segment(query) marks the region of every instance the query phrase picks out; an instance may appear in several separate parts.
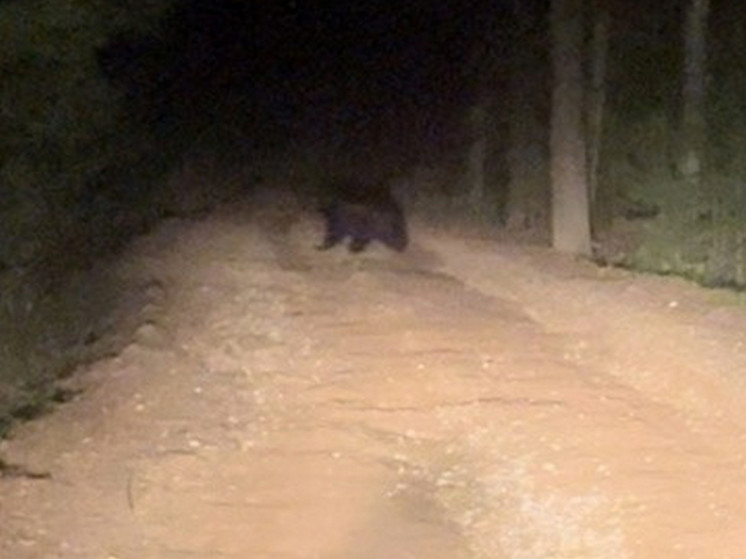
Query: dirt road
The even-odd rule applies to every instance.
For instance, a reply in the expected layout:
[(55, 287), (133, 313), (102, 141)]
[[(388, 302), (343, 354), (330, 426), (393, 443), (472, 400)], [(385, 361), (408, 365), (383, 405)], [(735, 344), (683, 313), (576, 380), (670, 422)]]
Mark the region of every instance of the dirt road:
[(151, 301), (134, 341), (121, 354), (98, 363), (78, 377), (87, 391), (53, 414), (23, 426), (2, 447), (3, 458), (52, 475), (50, 479), (0, 478), (0, 558), (170, 559), (313, 559), (581, 559), (744, 558), (746, 543), (746, 310), (724, 296), (671, 280), (600, 269), (543, 251), (413, 226), (414, 247), (401, 256), (375, 246), (362, 255), (314, 251), (321, 227), (286, 200), (260, 208), (235, 207), (196, 223), (173, 222), (137, 242), (121, 265), (121, 275), (149, 281)]

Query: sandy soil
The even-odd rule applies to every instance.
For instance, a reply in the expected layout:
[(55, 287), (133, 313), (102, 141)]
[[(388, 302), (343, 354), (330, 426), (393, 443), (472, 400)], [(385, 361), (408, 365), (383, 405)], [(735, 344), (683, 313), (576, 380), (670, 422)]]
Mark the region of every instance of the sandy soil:
[(681, 281), (599, 269), (549, 252), (412, 224), (414, 247), (401, 256), (376, 246), (360, 256), (341, 250), (316, 252), (321, 226), (289, 199), (222, 211), (199, 223), (170, 222), (134, 245), (118, 272), (150, 287), (150, 301), (134, 341), (121, 354), (91, 366), (76, 378), (86, 392), (53, 414), (23, 426), (0, 449), (5, 460), (51, 475), (50, 479), (0, 478), (0, 557), (120, 559), (245, 558), (361, 559), (744, 558), (746, 543), (746, 309), (729, 296), (692, 287)]

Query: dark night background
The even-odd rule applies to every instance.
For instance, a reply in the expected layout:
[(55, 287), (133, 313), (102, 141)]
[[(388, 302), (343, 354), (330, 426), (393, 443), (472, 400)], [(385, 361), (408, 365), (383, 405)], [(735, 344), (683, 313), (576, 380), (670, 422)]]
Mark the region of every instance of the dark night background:
[(164, 31), (159, 39), (123, 37), (102, 52), (102, 64), (111, 78), (123, 84), (132, 97), (160, 125), (184, 126), (184, 119), (204, 120), (200, 125), (208, 126), (228, 121), (243, 128), (247, 142), (278, 147), (301, 142), (343, 146), (353, 150), (365, 150), (380, 141), (402, 149), (441, 140), (450, 119), (472, 101), (476, 57), (495, 41), (494, 31), (507, 15), (506, 7), (489, 1), (388, 3), (384, 2), (299, 2), (265, 3), (222, 0), (215, 2), (180, 2), (163, 24)]

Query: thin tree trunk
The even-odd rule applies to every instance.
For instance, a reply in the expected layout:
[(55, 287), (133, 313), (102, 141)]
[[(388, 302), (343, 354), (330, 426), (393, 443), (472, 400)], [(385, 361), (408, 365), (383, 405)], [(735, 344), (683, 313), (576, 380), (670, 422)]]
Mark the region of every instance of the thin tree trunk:
[(706, 39), (707, 17), (709, 10), (709, 0), (689, 0), (684, 31), (685, 56), (684, 67), (684, 80), (682, 98), (682, 112), (681, 133), (682, 146), (679, 162), (679, 173), (692, 188), (692, 193), (697, 192), (700, 185), (706, 128), (704, 113), (706, 89)]
[(553, 0), (551, 17), (554, 78), (552, 104), (552, 117), (550, 138), (552, 197), (552, 239), (554, 248), (562, 252), (590, 256), (591, 249), (585, 144), (583, 126), (583, 83), (582, 60), (583, 31), (582, 22), (582, 0)]
[(478, 213), (484, 211), (485, 186), (485, 169), (487, 149), (487, 110), (482, 101), (471, 108), (469, 119), (469, 123), (471, 139), (471, 144), (469, 148), (467, 178), (469, 193), (468, 197), (471, 210)]
[(544, 13), (534, 0), (513, 0), (514, 33), (511, 42), (512, 46), (508, 101), (510, 105), (508, 113), (509, 144), (506, 159), (509, 181), (506, 213), (508, 228), (515, 231), (547, 231), (549, 222), (549, 177), (546, 154), (547, 133), (541, 114), (546, 101), (542, 96), (543, 89), (544, 61), (536, 54), (544, 49), (534, 43), (536, 39), (533, 34)]
[(603, 125), (603, 119), (606, 96), (605, 82), (606, 78), (606, 66), (608, 47), (609, 15), (603, 0), (598, 0), (594, 5), (594, 21), (591, 44), (590, 84), (587, 93), (587, 110), (586, 121), (588, 145), (587, 144), (588, 184), (591, 210), (593, 210), (597, 201), (598, 179), (598, 173)]

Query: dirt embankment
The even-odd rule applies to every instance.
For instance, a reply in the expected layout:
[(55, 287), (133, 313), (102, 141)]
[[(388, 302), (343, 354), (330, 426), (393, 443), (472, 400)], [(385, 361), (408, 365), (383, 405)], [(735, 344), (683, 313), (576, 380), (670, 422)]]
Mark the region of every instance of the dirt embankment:
[(50, 416), (21, 427), (2, 448), (5, 459), (51, 475), (51, 479), (0, 478), (0, 557), (19, 558), (315, 558), (644, 559), (708, 557), (740, 559), (746, 546), (746, 395), (746, 312), (681, 282), (598, 269), (539, 250), (433, 231), (413, 223), (414, 247), (402, 256), (374, 247), (362, 255), (313, 250), (321, 229), (287, 202), (257, 209), (236, 207), (198, 223), (174, 223), (163, 227), (134, 246), (120, 272), (157, 281), (149, 317), (131, 345), (117, 357), (97, 364), (78, 378), (88, 387), (83, 396)]

